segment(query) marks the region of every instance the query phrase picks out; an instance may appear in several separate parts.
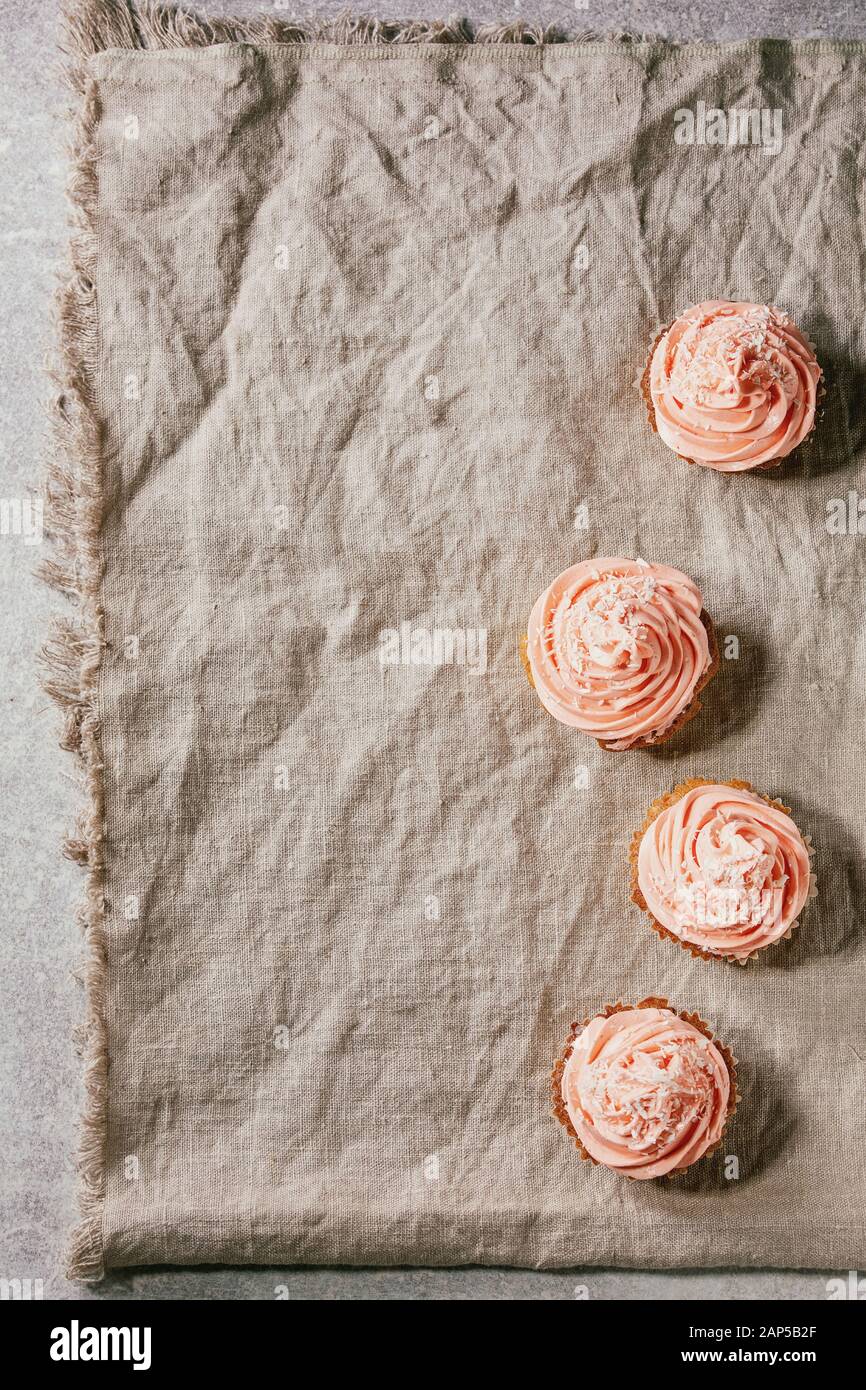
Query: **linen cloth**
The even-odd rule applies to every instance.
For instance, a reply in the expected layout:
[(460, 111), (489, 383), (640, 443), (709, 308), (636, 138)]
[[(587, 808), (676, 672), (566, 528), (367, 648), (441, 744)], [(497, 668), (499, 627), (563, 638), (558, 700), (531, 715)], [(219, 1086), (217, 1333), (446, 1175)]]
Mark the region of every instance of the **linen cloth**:
[[(94, 53), (98, 349), (94, 396), (102, 432), (105, 649), (99, 681), (105, 811), (108, 1083), (102, 1242), (105, 1263), (295, 1263), (851, 1267), (864, 1265), (864, 543), (855, 519), (864, 481), (864, 50), (858, 43), (753, 42), (727, 46), (591, 41), (565, 45), (234, 43)], [(663, 748), (613, 755), (546, 716), (523, 674), (517, 650), (533, 600), (560, 569), (591, 555), (639, 556), (683, 568), (698, 581), (724, 653), (700, 715)], [(793, 937), (747, 968), (702, 962), (654, 936), (628, 897), (628, 841), (654, 797), (690, 775), (744, 779), (785, 801), (816, 846), (819, 893)], [(720, 1153), (672, 1182), (633, 1183), (581, 1161), (550, 1113), (549, 1074), (572, 1019), (655, 993), (702, 1014), (739, 1057), (742, 1098)], [(636, 384), (654, 333), (687, 305), (715, 296), (778, 304), (813, 338), (829, 391), (814, 439), (777, 471), (731, 477), (678, 462), (650, 430)], [(781, 112), (782, 142), (707, 144), (706, 110)]]

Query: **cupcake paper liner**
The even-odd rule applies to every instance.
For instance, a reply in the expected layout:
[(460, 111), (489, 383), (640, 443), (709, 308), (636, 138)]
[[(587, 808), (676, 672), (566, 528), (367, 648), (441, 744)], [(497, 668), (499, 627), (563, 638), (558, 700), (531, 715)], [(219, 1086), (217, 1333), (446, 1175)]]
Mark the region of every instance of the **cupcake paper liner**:
[[(792, 812), (790, 807), (761, 793), (748, 782), (736, 779), (721, 781), (695, 777), (679, 784), (667, 793), (653, 801), (648, 810), (643, 824), (632, 836), (629, 854), (631, 874), (631, 899), (645, 915), (651, 928), (661, 939), (672, 941), (694, 957), (713, 962), (727, 961), (744, 966), (763, 952), (790, 938), (799, 923), (799, 917), (794, 920), (785, 933), (765, 946), (760, 946), (744, 957), (709, 952), (698, 946), (681, 938), (658, 922), (652, 914), (640, 889), (638, 878), (638, 857), (641, 841), (648, 828), (662, 812), (674, 804), (690, 791), (700, 786), (721, 785), (753, 793), (768, 805), (790, 816)], [(814, 852), (810, 837), (800, 831), (810, 858), (810, 887), (806, 902), (817, 897), (817, 886), (811, 868)]]
[[(574, 1128), (562, 1095), (562, 1080), (565, 1068), (577, 1038), (595, 1017), (607, 1018), (617, 1013), (642, 1008), (669, 1009), (679, 1018), (695, 1027), (715, 1045), (723, 1058), (730, 1078), (730, 1088), (724, 1128), (716, 1143), (709, 1147), (697, 1162), (701, 1162), (716, 1152), (722, 1145), (727, 1128), (740, 1100), (737, 1079), (737, 1061), (731, 1049), (718, 1038), (710, 1026), (695, 1012), (677, 1010), (663, 997), (650, 996), (634, 1005), (621, 1001), (606, 1005), (598, 1014), (585, 1018), (582, 1023), (573, 1022), (563, 1051), (557, 1059), (551, 1075), (552, 1114), (567, 1131), (582, 1159), (588, 1161), (594, 1166), (607, 1167), (589, 1154)], [(695, 1166), (688, 1164), (674, 1169), (663, 1176), (667, 1179), (671, 1179)], [(639, 1181), (626, 1172), (619, 1174), (631, 1181)]]

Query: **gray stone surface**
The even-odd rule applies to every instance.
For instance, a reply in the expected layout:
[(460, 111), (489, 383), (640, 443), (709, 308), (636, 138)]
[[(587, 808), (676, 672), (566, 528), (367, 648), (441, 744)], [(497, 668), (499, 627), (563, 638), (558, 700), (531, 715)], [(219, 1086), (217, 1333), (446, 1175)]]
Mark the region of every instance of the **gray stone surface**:
[[(79, 952), (72, 912), (81, 887), (79, 871), (60, 857), (59, 841), (74, 819), (79, 793), (71, 759), (57, 747), (58, 718), (36, 683), (37, 652), (56, 599), (32, 577), (40, 549), (15, 533), (0, 535), (0, 654), (2, 829), (5, 909), (0, 936), (0, 1097), (0, 1278), (42, 1279), (45, 1298), (69, 1299), (82, 1292), (62, 1277), (59, 1252), (75, 1211), (75, 1127), (81, 1099), (79, 1067), (69, 1040), (82, 1006), (71, 972)], [(43, 0), (0, 0), (2, 118), (0, 122), (0, 246), (3, 252), (0, 291), (0, 499), (26, 500), (38, 485), (44, 444), (44, 357), (50, 342), (50, 300), (65, 241), (62, 93), (52, 72), (58, 7)], [(827, 1272), (700, 1272), (441, 1270), (161, 1270), (114, 1275), (84, 1296), (101, 1299), (271, 1299), (283, 1285), (289, 1297), (304, 1299), (575, 1299), (584, 1287), (590, 1299), (825, 1298)], [(731, 0), (728, 4), (630, 3), (613, 0), (475, 0), (460, 10), (476, 22), (521, 18), (574, 30), (650, 32), (678, 38), (735, 39), (761, 34), (866, 38), (866, 7), (829, 0)], [(432, 17), (449, 12), (426, 1), (376, 0), (369, 9), (382, 17)], [(204, 4), (210, 12), (251, 12), (268, 6), (237, 0), (231, 5)], [(320, 0), (297, 13), (335, 14), (342, 5)]]

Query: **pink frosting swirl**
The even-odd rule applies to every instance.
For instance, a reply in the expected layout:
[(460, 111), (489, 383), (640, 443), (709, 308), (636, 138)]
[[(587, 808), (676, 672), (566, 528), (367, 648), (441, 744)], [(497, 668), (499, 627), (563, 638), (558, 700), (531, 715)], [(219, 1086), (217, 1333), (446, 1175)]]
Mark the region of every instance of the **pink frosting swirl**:
[(614, 749), (626, 749), (640, 741), (651, 742), (664, 733), (690, 703), (711, 661), (709, 638), (702, 620), (702, 596), (693, 581), (680, 571), (666, 566), (615, 558), (579, 562), (561, 574), (539, 598), (532, 611), (528, 625), (527, 654), (535, 689), (547, 711), (561, 722), (590, 734)]
[(750, 790), (727, 785), (706, 784), (693, 787), (656, 817), (641, 836), (637, 859), (637, 882), (646, 907), (656, 921), (683, 942), (714, 955), (742, 960), (784, 936), (795, 924), (813, 885), (808, 847), (791, 817)]
[(655, 1178), (687, 1166), (703, 1156), (721, 1137), (728, 1113), (731, 1079), (725, 1059), (717, 1046), (696, 1027), (666, 1008), (634, 1008), (593, 1019), (576, 1039), (562, 1075), (562, 1096), (571, 1123), (586, 1152), (596, 1161), (638, 1179)]
[(814, 424), (821, 371), (809, 342), (784, 313), (774, 308), (751, 303), (716, 300), (696, 305), (677, 318), (657, 343), (649, 367), (649, 387), (658, 432), (666, 444), (682, 457), (725, 472), (742, 471), (783, 459), (802, 442)]

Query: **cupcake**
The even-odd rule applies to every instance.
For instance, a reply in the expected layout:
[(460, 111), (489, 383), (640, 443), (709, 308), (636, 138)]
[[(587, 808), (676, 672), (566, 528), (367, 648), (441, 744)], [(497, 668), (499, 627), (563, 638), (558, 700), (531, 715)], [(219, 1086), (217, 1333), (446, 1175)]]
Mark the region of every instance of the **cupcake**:
[(714, 1038), (711, 1028), (696, 1014), (675, 1012), (664, 998), (648, 998), (636, 1006), (622, 1004), (608, 1005), (601, 1014), (581, 1024), (573, 1024), (565, 1050), (552, 1070), (553, 1113), (570, 1134), (582, 1157), (634, 1179), (651, 1179), (681, 1172), (719, 1147), (726, 1124), (737, 1103), (736, 1064), (731, 1051)]
[(805, 903), (816, 891), (810, 864), (810, 846), (791, 818), (789, 808), (754, 791), (746, 781), (716, 783), (694, 777), (653, 803), (641, 829), (634, 834), (631, 848), (632, 900), (649, 915), (653, 930), (705, 959), (722, 958), (741, 962), (791, 933)]
[(603, 558), (578, 563), (561, 574), (538, 599), (530, 616), (525, 648), (521, 653), (533, 686), (543, 706), (556, 720), (594, 736), (602, 747), (618, 751), (661, 743), (701, 708), (697, 696), (719, 667), (719, 655), (713, 627), (696, 584), (679, 570), (639, 560)]
[(783, 311), (763, 305), (714, 299), (690, 308), (657, 336), (640, 383), (651, 424), (671, 450), (685, 461), (726, 472), (772, 468), (801, 444), (813, 428), (822, 389), (822, 373), (809, 342)]

